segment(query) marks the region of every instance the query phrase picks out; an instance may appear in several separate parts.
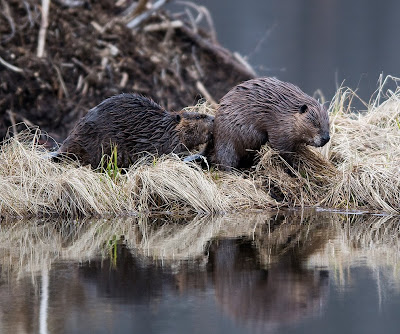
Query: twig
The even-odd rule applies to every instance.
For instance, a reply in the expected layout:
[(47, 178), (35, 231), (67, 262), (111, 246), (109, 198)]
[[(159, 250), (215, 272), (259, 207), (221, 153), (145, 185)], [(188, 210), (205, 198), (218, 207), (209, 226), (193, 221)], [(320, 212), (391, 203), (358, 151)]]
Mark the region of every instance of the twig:
[(176, 29), (174, 28), (179, 28), (183, 26), (183, 22), (179, 20), (174, 20), (176, 21), (158, 23), (156, 24), (150, 24), (145, 26), (143, 30), (147, 32), (156, 31), (167, 30), (171, 28)]
[(215, 43), (217, 42), (216, 32), (214, 24), (211, 16), (207, 8), (203, 6), (200, 6), (188, 1), (176, 1), (176, 3), (188, 6), (189, 7), (193, 8), (199, 12), (197, 13), (201, 14), (203, 14), (196, 19), (197, 24), (198, 23), (198, 19), (203, 17), (201, 16), (203, 15), (206, 17), (206, 19), (207, 23), (209, 27), (211, 40)]
[(276, 27), (277, 25), (275, 22), (270, 28), (266, 29), (265, 33), (263, 35), (259, 40), (256, 45), (253, 51), (248, 54), (245, 58), (248, 59), (250, 58), (259, 51), (262, 45), (265, 41), (271, 34)]
[(34, 23), (32, 15), (30, 10), (30, 6), (28, 2), (26, 1), (23, 2), (27, 13), (29, 24), (31, 29), (34, 25)]
[(75, 91), (79, 91), (82, 87), (84, 82), (84, 79), (82, 75), (79, 75), (78, 81)]
[(159, 0), (148, 10), (137, 16), (126, 24), (127, 27), (131, 29), (133, 29), (135, 28), (148, 18), (156, 11), (166, 4), (169, 0)]
[(257, 75), (253, 68), (252, 67), (246, 60), (246, 59), (237, 52), (234, 52), (233, 54), (235, 58), (236, 59), (244, 66), (245, 66), (248, 71), (254, 76), (256, 76)]
[(55, 0), (55, 2), (59, 3), (61, 5), (69, 8), (73, 8), (80, 7), (85, 5), (86, 1), (82, 0)]
[(201, 81), (197, 81), (196, 83), (196, 87), (199, 91), (211, 104), (216, 105), (218, 104), (216, 102), (211, 95), (207, 90)]
[(121, 14), (122, 17), (129, 16), (130, 16), (133, 11), (134, 11), (138, 4), (137, 2), (134, 2), (126, 8)]
[(128, 81), (129, 77), (127, 73), (125, 71), (124, 73), (123, 71), (122, 76), (119, 86), (122, 88), (126, 88), (125, 87)]
[(1, 57), (0, 58), (0, 63), (11, 70), (15, 72), (22, 73), (24, 72), (24, 70), (20, 68), (10, 64), (7, 62)]
[(196, 48), (193, 44), (192, 49), (192, 57), (196, 68), (199, 76), (200, 76), (200, 78), (204, 77), (204, 72), (201, 66), (197, 56), (196, 53)]
[(135, 8), (133, 12), (133, 15), (136, 16), (141, 14), (146, 10), (147, 6), (148, 0), (139, 0), (136, 7)]
[(18, 132), (17, 129), (16, 124), (15, 115), (11, 110), (7, 110), (7, 114), (8, 114), (10, 119), (13, 131), (14, 136), (16, 136)]
[(45, 41), (48, 24), (48, 16), (49, 10), (50, 0), (42, 0), (42, 9), (41, 24), (39, 32), (38, 42), (37, 55), (38, 58), (42, 58), (44, 55)]
[(64, 93), (67, 99), (69, 99), (69, 94), (66, 86), (62, 76), (61, 72), (57, 66), (55, 65), (53, 65), (53, 66), (57, 73), (58, 79), (59, 79), (62, 90)]
[(80, 61), (74, 57), (71, 59), (73, 63), (74, 63), (80, 67), (82, 69), (88, 74), (92, 73), (91, 72), (91, 69), (89, 68), (84, 64)]
[(198, 33), (198, 30), (197, 23), (191, 12), (188, 8), (185, 8), (185, 12), (188, 17), (190, 22), (191, 22), (192, 28), (195, 33)]
[(9, 24), (11, 29), (11, 33), (5, 38), (1, 41), (3, 42), (7, 42), (12, 39), (15, 33), (15, 24), (10, 12), (10, 9), (7, 3), (3, 0), (2, 0), (3, 10), (3, 15), (7, 20)]
[(233, 58), (227, 50), (217, 44), (215, 44), (203, 38), (199, 35), (194, 33), (192, 30), (185, 26), (181, 26), (183, 27), (178, 28), (192, 40), (192, 44), (198, 45), (202, 49), (207, 52), (210, 52), (213, 56), (218, 58), (222, 64), (227, 64), (231, 66), (233, 71), (235, 71), (251, 78), (255, 76), (254, 70), (250, 70), (248, 63), (247, 66), (237, 60), (237, 59)]

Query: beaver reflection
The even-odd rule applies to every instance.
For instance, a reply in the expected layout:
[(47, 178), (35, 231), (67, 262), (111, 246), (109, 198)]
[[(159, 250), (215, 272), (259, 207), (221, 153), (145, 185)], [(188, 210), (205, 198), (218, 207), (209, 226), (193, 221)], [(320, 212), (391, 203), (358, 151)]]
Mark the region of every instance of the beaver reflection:
[(250, 324), (260, 330), (272, 330), (283, 325), (297, 322), (303, 318), (317, 313), (326, 302), (328, 287), (328, 275), (326, 271), (320, 270), (316, 271), (304, 269), (301, 264), (300, 255), (295, 251), (288, 253), (280, 258), (279, 262), (273, 264), (267, 269), (261, 269), (258, 259), (259, 253), (250, 241), (236, 240), (222, 240), (212, 244), (210, 248), (210, 264), (212, 268), (217, 301), (225, 312), (240, 322)]

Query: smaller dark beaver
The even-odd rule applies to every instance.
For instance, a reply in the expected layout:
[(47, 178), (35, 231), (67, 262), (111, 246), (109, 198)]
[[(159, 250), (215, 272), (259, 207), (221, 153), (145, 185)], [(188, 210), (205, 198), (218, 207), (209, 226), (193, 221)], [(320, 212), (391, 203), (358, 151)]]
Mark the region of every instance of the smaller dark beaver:
[(117, 163), (118, 167), (126, 168), (140, 158), (147, 154), (161, 155), (173, 152), (178, 154), (195, 148), (200, 145), (208, 142), (212, 136), (214, 117), (200, 113), (183, 111), (175, 112), (169, 112), (150, 99), (136, 94), (121, 94), (108, 98), (90, 110), (76, 125), (58, 150), (57, 155), (61, 153), (76, 157), (83, 165), (89, 164), (94, 168), (98, 167), (104, 154), (111, 155), (115, 146), (117, 153)]
[(330, 140), (329, 131), (329, 118), (327, 110), (315, 99), (306, 94), (293, 84), (281, 81), (275, 78), (266, 77), (248, 80), (234, 87), (222, 98), (215, 117), (214, 132), (214, 142), (210, 141), (206, 153), (209, 158), (223, 169), (228, 169), (240, 167), (247, 167), (253, 163), (254, 150), (258, 150), (266, 143), (284, 155), (297, 150), (300, 145), (309, 145), (319, 147), (323, 146)]

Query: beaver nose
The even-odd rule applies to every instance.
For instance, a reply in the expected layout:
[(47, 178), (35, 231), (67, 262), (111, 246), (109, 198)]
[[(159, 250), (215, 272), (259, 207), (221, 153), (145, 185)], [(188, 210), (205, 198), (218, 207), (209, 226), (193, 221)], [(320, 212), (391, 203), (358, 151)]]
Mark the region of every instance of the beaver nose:
[(325, 144), (329, 142), (330, 138), (329, 134), (326, 134), (322, 136), (321, 139), (321, 147), (325, 145)]

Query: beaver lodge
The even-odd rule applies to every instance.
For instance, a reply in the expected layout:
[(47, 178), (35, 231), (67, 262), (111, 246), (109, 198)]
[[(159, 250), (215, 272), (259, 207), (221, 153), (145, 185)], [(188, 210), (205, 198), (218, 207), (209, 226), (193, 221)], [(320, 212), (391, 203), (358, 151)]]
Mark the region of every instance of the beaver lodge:
[[(139, 92), (151, 97), (168, 109), (178, 109), (191, 105), (202, 95), (212, 103), (202, 103), (192, 108), (212, 114), (218, 100), (234, 85), (255, 76), (247, 64), (218, 45), (209, 19), (209, 34), (195, 25), (199, 18), (209, 17), (202, 7), (192, 6), (197, 16), (188, 23), (182, 17), (171, 17), (167, 12), (159, 11), (132, 28), (131, 21), (138, 16), (131, 8), (133, 1), (117, 1), (121, 7), (94, 3), (91, 8), (69, 7), (69, 1), (51, 1), (48, 17), (40, 16), (39, 1), (11, 0), (0, 4), (4, 15), (0, 19), (1, 43), (0, 74), (2, 78), (0, 96), (1, 137), (5, 137), (7, 128), (13, 129), (14, 137), (5, 139), (0, 149), (0, 213), (2, 217), (55, 215), (64, 217), (87, 216), (115, 216), (162, 212), (178, 214), (222, 214), (239, 210), (272, 209), (283, 207), (319, 207), (341, 210), (358, 210), (400, 214), (400, 90), (397, 85), (399, 79), (389, 77), (382, 81), (376, 94), (365, 106), (367, 110), (358, 112), (352, 109), (352, 100), (358, 97), (350, 89), (340, 88), (329, 106), (331, 125), (331, 141), (320, 150), (306, 147), (295, 156), (295, 167), (288, 166), (277, 152), (265, 146), (259, 153), (259, 162), (249, 171), (222, 172), (213, 168), (203, 169), (193, 163), (185, 163), (173, 155), (141, 160), (122, 173), (112, 157), (105, 157), (106, 168), (96, 171), (66, 159), (61, 163), (52, 162), (43, 143), (46, 133), (60, 142), (83, 113), (107, 97), (122, 92)], [(45, 53), (39, 54), (38, 42), (48, 26)], [(26, 125), (30, 126), (28, 131), (20, 131)], [(32, 125), (39, 126), (43, 133)]]

